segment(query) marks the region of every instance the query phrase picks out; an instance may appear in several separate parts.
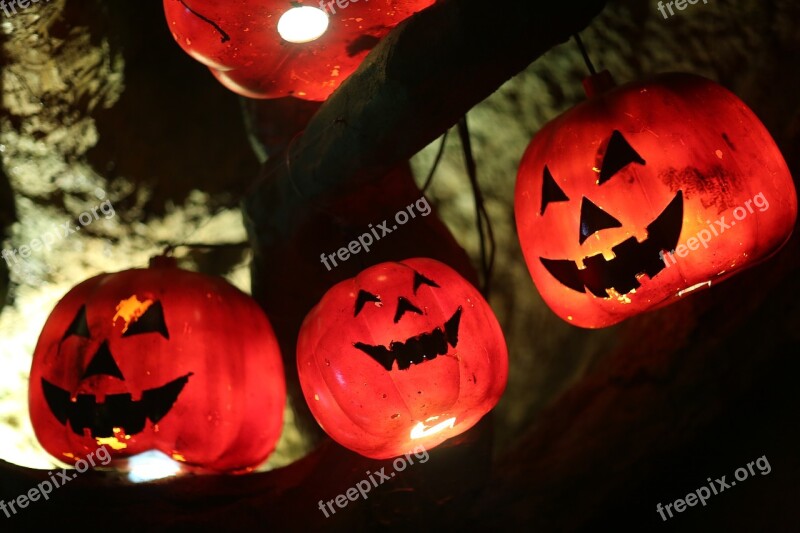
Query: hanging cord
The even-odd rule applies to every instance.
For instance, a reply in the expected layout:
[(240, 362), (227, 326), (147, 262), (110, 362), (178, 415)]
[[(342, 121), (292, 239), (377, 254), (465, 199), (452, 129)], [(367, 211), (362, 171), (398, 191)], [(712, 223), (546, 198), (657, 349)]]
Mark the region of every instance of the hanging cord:
[(424, 195), (432, 183), (435, 174), (442, 159), (445, 149), (446, 141), (450, 130), (446, 130), (443, 135), (441, 139), (441, 143), (438, 151), (428, 175), (420, 192)]
[(585, 63), (591, 75), (596, 75), (597, 73), (584, 45), (578, 33), (573, 35), (583, 57)]
[(481, 263), (483, 278), (483, 287), (481, 292), (488, 300), (491, 284), (491, 279), (495, 261), (496, 249), (495, 239), (490, 219), (485, 206), (484, 198), (477, 179), (477, 168), (473, 154), (466, 114), (458, 123), (458, 130), (464, 154), (467, 171), (473, 191), (475, 202), (476, 220), (479, 236)]

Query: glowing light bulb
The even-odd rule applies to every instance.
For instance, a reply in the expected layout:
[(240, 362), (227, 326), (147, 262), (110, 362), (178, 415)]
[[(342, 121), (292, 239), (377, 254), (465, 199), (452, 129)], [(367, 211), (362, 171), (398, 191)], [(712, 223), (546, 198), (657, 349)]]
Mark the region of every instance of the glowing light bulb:
[(682, 290), (678, 291), (678, 297), (681, 297), (688, 293), (689, 293), (702, 287), (711, 287), (711, 281), (703, 281), (705, 282), (698, 283), (687, 288)]
[(129, 458), (128, 463), (129, 470), (128, 477), (131, 482), (138, 483), (156, 480), (177, 475), (181, 470), (180, 464), (161, 452), (157, 451), (148, 451)]
[(279, 20), (277, 28), (280, 35), (284, 40), (293, 43), (305, 43), (313, 41), (322, 36), (327, 30), (329, 23), (328, 15), (323, 11), (317, 8), (308, 6), (292, 8), (285, 12)]
[(411, 430), (410, 439), (417, 439), (429, 436), (437, 433), (445, 429), (452, 429), (455, 423), (456, 417), (450, 418), (432, 426), (426, 426), (427, 423), (431, 423), (439, 419), (438, 415), (427, 419), (425, 423), (420, 422)]

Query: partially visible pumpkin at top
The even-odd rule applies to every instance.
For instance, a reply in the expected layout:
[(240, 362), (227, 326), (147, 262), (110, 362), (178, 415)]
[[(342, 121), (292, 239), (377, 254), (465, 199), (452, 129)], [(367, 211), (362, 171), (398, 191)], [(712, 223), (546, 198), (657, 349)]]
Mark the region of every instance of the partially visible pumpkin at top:
[(612, 325), (637, 314), (673, 302), (687, 294), (720, 281), (771, 256), (789, 239), (797, 216), (797, 199), (793, 181), (782, 155), (765, 127), (743, 102), (723, 87), (702, 77), (686, 74), (667, 74), (615, 88), (606, 72), (586, 80), (589, 99), (544, 126), (532, 140), (520, 164), (515, 194), (515, 213), (521, 246), (531, 275), (544, 300), (558, 316), (577, 326), (594, 328)]
[(163, 0), (164, 8), (169, 28), (176, 41), (188, 54), (208, 67), (216, 78), (229, 89), (243, 96), (254, 98), (276, 98), (289, 96), (314, 101), (325, 100), (360, 64), (369, 51), (396, 25), (413, 14), (433, 4), (436, 0), (367, 0), (331, 1), (245, 0), (230, 1), (208, 0)]
[(149, 268), (102, 274), (82, 282), (67, 293), (50, 314), (35, 349), (30, 376), (29, 403), (32, 422), (38, 440), (48, 452), (63, 462), (74, 463), (104, 444), (115, 460), (156, 449), (200, 471), (243, 471), (261, 464), (273, 450), (281, 432), (285, 397), (285, 383), (279, 349), (271, 325), (255, 301), (223, 279), (179, 269), (170, 258), (156, 258)]

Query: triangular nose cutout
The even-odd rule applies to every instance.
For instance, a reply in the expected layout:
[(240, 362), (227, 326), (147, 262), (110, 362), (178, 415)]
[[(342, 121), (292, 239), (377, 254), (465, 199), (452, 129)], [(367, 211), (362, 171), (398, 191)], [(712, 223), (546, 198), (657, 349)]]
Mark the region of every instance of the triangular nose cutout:
[(107, 341), (104, 341), (95, 354), (83, 374), (82, 379), (97, 375), (108, 375), (124, 381), (124, 376), (114, 360), (109, 348)]
[(583, 244), (586, 239), (593, 234), (601, 230), (610, 228), (621, 227), (622, 225), (618, 220), (601, 209), (585, 197), (582, 198), (581, 215), (579, 233), (579, 243)]
[(399, 321), (406, 312), (411, 312), (422, 315), (423, 313), (420, 309), (415, 306), (405, 298), (399, 296), (398, 301), (398, 305), (394, 319), (394, 323), (398, 323)]

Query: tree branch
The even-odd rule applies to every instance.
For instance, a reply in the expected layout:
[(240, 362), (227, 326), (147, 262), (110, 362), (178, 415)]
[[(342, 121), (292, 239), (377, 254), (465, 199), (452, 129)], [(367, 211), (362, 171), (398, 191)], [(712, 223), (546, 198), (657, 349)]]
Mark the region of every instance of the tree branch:
[(330, 98), (313, 117), (301, 138), (291, 147), (288, 157), (295, 189), (303, 194), (302, 201), (287, 184), (289, 178), (287, 166), (269, 166), (270, 177), (259, 184), (245, 202), (252, 236), (262, 243), (271, 238), (270, 231), (278, 229), (294, 205), (289, 199), (299, 202), (353, 187), (379, 177), (429, 144), (475, 105), (545, 52), (585, 27), (605, 4), (605, 0), (565, 1), (544, 4), (522, 0), (508, 0), (500, 4), (490, 4), (484, 0), (444, 0), (404, 22), (378, 44), (361, 66)]

